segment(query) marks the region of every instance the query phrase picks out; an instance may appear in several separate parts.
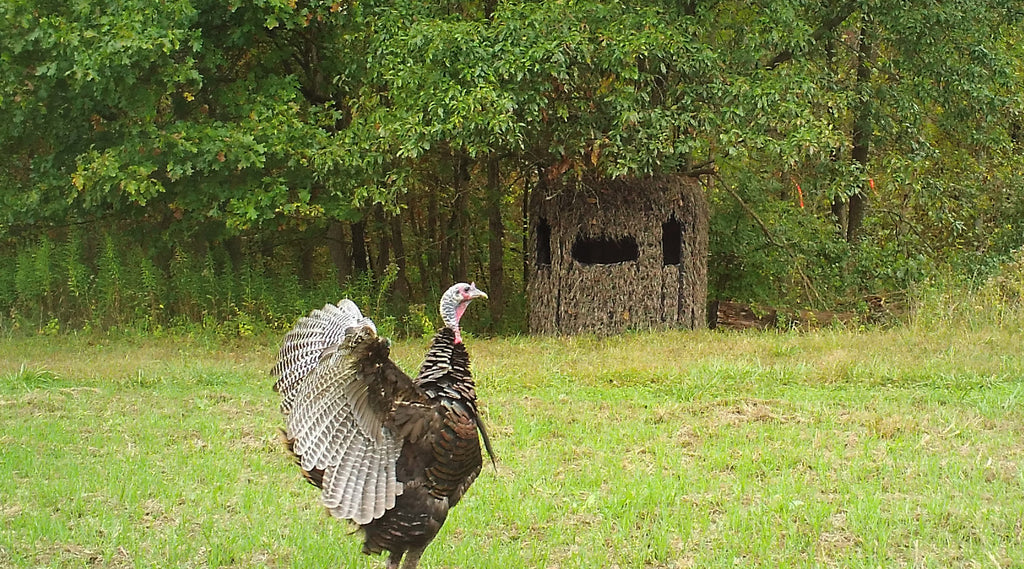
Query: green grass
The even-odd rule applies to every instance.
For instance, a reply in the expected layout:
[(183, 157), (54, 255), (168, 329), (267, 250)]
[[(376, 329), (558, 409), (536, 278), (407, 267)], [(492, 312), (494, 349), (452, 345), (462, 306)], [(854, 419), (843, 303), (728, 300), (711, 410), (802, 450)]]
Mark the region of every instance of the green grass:
[[(612, 339), (468, 339), (483, 406), (499, 458), (497, 470), (488, 466), (423, 558), (423, 568), (930, 567), (1024, 567), (1024, 361), (1018, 327), (908, 327), (885, 331), (792, 333), (641, 333)], [(261, 338), (235, 342), (182, 338), (112, 340), (69, 337), (0, 339), (0, 567), (383, 567), (383, 558), (365, 558), (350, 527), (326, 516), (279, 444), (277, 401), (268, 375), (278, 338)], [(395, 344), (395, 358), (411, 371), (426, 347), (424, 341), (403, 341)]]

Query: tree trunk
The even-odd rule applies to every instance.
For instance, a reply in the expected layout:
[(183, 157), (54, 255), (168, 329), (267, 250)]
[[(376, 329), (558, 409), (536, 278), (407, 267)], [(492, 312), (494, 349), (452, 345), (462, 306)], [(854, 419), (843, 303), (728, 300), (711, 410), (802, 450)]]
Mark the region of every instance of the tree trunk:
[(315, 247), (311, 241), (305, 240), (299, 245), (300, 265), (299, 278), (302, 283), (309, 285), (313, 283), (314, 278), (314, 274)]
[(416, 281), (417, 288), (414, 294), (410, 289), (411, 295), (419, 302), (431, 297), (431, 272), (437, 264), (428, 265), (428, 254), (432, 254), (435, 248), (432, 238), (432, 234), (428, 226), (427, 213), (423, 207), (423, 203), (419, 201), (410, 201), (410, 207), (407, 211), (407, 219), (412, 237), (412, 241), (409, 241), (409, 251), (407, 255), (407, 263), (415, 264), (418, 277)]
[[(529, 284), (531, 258), (530, 249), (530, 203), (531, 189), (534, 183), (532, 179), (526, 179), (523, 184), (521, 211), (521, 225), (522, 241), (521, 245), (522, 267), (522, 287), (525, 292)], [(538, 186), (542, 183), (543, 175), (543, 169), (538, 166), (536, 172), (537, 177), (535, 182)], [(536, 256), (536, 250), (532, 253)]]
[(263, 236), (261, 242), (260, 253), (262, 260), (264, 266), (268, 265), (274, 257), (274, 253), (276, 246), (274, 238)]
[(848, 202), (841, 196), (836, 196), (833, 200), (831, 207), (831, 211), (835, 219), (836, 226), (840, 236), (844, 239), (847, 239), (848, 217)]
[[(832, 197), (830, 210), (839, 236), (845, 240), (847, 235), (847, 196), (839, 194)], [(846, 62), (840, 62), (836, 56), (837, 51), (836, 46), (838, 39), (830, 36), (824, 45), (826, 64), (830, 73), (838, 77), (841, 72), (838, 66)], [(830, 154), (830, 162), (834, 165), (840, 165), (842, 160), (842, 145), (836, 145)]]
[(464, 192), (459, 189), (453, 201), (449, 218), (448, 229), (445, 241), (446, 246), (441, 249), (449, 260), (448, 273), (453, 282), (465, 282), (467, 271), (465, 247), (464, 247), (466, 239), (464, 233), (466, 200)]
[(396, 214), (389, 216), (390, 229), (391, 233), (391, 242), (394, 252), (394, 256), (398, 271), (395, 284), (395, 292), (398, 297), (406, 301), (410, 300), (410, 286), (408, 278), (407, 265), (407, 261), (403, 239), (402, 230), (402, 222), (400, 214)]
[(860, 230), (862, 226), (865, 215), (867, 198), (863, 191), (859, 191), (849, 197), (849, 214), (847, 222), (847, 241), (852, 243), (858, 240), (860, 236)]
[(378, 205), (373, 208), (374, 226), (378, 233), (379, 238), (376, 257), (374, 255), (374, 270), (375, 276), (379, 278), (386, 274), (391, 261), (390, 256), (391, 250), (390, 233), (385, 218), (385, 214), (382, 206)]
[(487, 185), (487, 199), (489, 234), (489, 279), (487, 292), (490, 299), (488, 305), (493, 317), (493, 322), (497, 324), (501, 321), (505, 302), (504, 287), (504, 227), (502, 217), (502, 201), (503, 195), (500, 182), (500, 165), (498, 157), (492, 154), (488, 160)]
[[(837, 231), (840, 237), (845, 240), (847, 238), (848, 216), (848, 200), (846, 195), (837, 195), (833, 197), (831, 204), (831, 210), (836, 226)], [(837, 147), (832, 152), (830, 158), (833, 163), (840, 163), (842, 159), (842, 149)]]
[(451, 268), (451, 276), (454, 282), (463, 282), (467, 281), (469, 254), (469, 240), (466, 210), (468, 206), (466, 183), (468, 179), (468, 159), (460, 154), (455, 159), (454, 180), (453, 189), (455, 193), (449, 222), (448, 241), (454, 262)]
[[(871, 61), (873, 57), (873, 41), (871, 37), (871, 21), (866, 15), (861, 24), (858, 53), (857, 80), (857, 89), (860, 99), (856, 114), (852, 133), (853, 143), (851, 158), (860, 166), (861, 173), (867, 173), (872, 128), (870, 87)], [(868, 198), (862, 187), (849, 197), (846, 238), (850, 243), (858, 240), (865, 213)]]
[(232, 270), (237, 273), (242, 271), (244, 259), (243, 252), (243, 241), (241, 237), (237, 235), (225, 239), (224, 245), (230, 260), (232, 266)]
[(357, 274), (366, 274), (369, 270), (366, 246), (365, 237), (365, 219), (360, 220), (352, 223), (351, 227), (352, 243), (352, 264), (354, 269)]
[(421, 278), (424, 298), (429, 298), (433, 291), (440, 291), (442, 276), (445, 272), (442, 268), (440, 252), (446, 247), (446, 240), (442, 237), (439, 209), (439, 190), (429, 191), (427, 199), (426, 242), (427, 246), (425, 256), (430, 271), (422, 273)]
[(337, 283), (339, 287), (343, 287), (352, 269), (352, 259), (351, 252), (346, 246), (345, 232), (343, 223), (337, 220), (331, 221), (327, 229), (326, 238), (327, 245), (335, 270)]

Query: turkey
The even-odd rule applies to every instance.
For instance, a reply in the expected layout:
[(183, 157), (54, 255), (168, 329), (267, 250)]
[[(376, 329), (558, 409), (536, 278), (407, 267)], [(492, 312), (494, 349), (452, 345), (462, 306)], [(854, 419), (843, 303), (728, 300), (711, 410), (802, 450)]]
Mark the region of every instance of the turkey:
[(475, 390), (469, 367), (469, 359), (458, 324), (471, 300), (488, 297), (473, 284), (459, 283), (448, 289), (439, 301), (444, 326), (436, 334), (415, 379), (402, 372), (390, 358), (390, 341), (377, 335), (374, 323), (348, 298), (303, 317), (285, 337), (273, 373), (277, 379), (274, 388), (283, 398), (280, 408), (285, 417), (284, 439), (308, 481), (322, 490), (321, 501), (333, 516), (357, 523), (364, 534), (363, 554), (378, 554), (388, 550), (387, 569), (415, 569), (424, 550), (440, 530), (450, 508), (455, 506), (483, 468), (478, 432), (493, 463), (492, 448), (478, 412)]

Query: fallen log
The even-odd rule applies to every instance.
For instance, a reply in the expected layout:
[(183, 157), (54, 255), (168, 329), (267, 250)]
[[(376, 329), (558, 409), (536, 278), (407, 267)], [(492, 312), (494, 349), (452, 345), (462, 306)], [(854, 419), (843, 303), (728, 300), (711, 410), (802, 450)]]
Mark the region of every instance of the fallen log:
[(733, 330), (754, 329), (764, 330), (777, 324), (777, 310), (769, 309), (758, 314), (751, 306), (736, 302), (715, 300), (708, 311), (709, 319), (708, 328), (713, 329), (729, 329)]
[(858, 316), (852, 312), (844, 312), (801, 310), (790, 313), (775, 308), (753, 306), (731, 301), (716, 300), (711, 302), (708, 311), (709, 322), (707, 326), (711, 329), (742, 330), (749, 329), (765, 330), (770, 329), (812, 329), (828, 326), (836, 323), (847, 324), (854, 322)]

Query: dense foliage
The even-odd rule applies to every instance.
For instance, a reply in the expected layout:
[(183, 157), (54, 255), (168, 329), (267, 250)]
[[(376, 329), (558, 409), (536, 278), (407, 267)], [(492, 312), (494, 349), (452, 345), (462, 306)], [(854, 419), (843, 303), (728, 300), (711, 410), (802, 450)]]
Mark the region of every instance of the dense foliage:
[(412, 314), (410, 331), (419, 330), (426, 304), (452, 279), (475, 278), (492, 296), (491, 329), (516, 330), (523, 323), (523, 201), (540, 176), (690, 174), (703, 179), (712, 207), (710, 290), (717, 297), (795, 305), (852, 304), (868, 293), (892, 295), (935, 275), (973, 276), (995, 267), (1024, 242), (1024, 167), (1020, 158), (1024, 133), (1024, 9), (1012, 0), (952, 1), (924, 7), (888, 0), (725, 0), (714, 2), (451, 2), (262, 0), (235, 4), (200, 0), (147, 2), (12, 0), (0, 6), (0, 312), (32, 327), (204, 322), (275, 323), (344, 292), (368, 295), (374, 281), (386, 283), (391, 314)]

